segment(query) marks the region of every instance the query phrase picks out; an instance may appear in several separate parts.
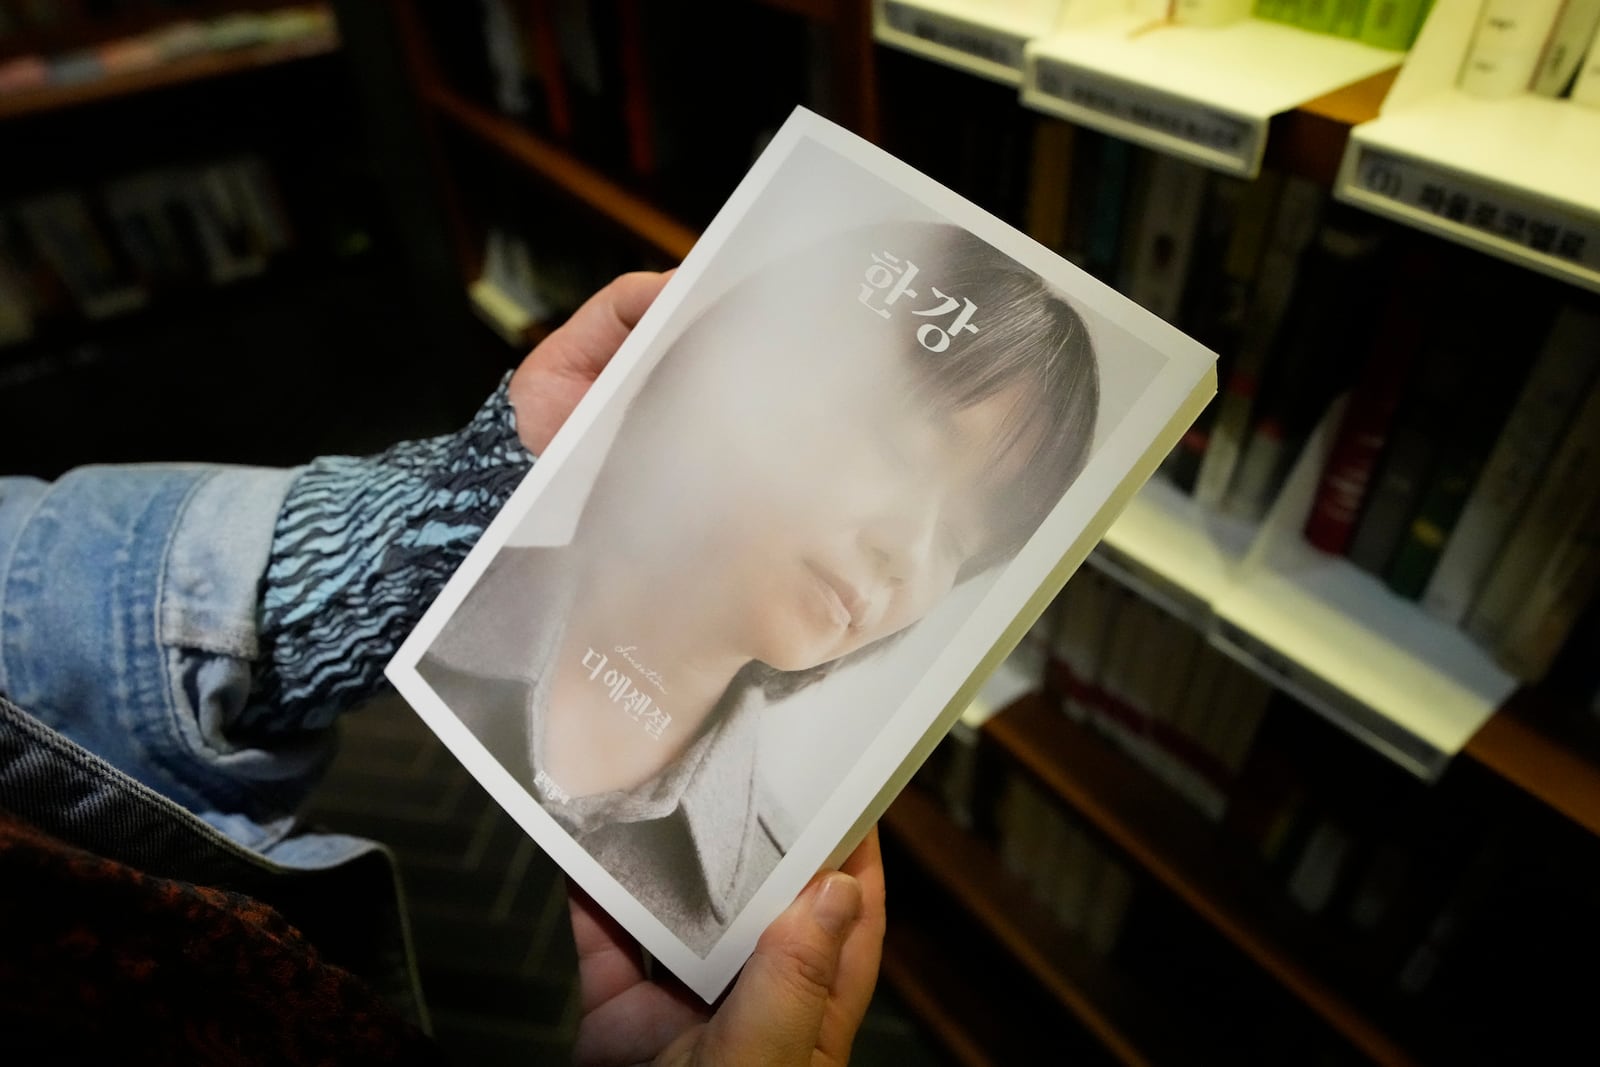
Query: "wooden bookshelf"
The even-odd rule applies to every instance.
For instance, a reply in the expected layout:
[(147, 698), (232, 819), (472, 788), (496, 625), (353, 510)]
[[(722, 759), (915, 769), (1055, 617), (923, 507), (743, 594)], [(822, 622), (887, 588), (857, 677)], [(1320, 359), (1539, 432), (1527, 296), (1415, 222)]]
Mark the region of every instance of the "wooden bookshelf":
[(1380, 1064), (1407, 1065), (1415, 1060), (1354, 1004), (1311, 971), (1303, 961), (1320, 950), (1316, 929), (1290, 911), (1283, 899), (1266, 886), (1252, 886), (1215, 846), (1213, 827), (1131, 760), (1112, 749), (1036, 695), (1021, 700), (990, 720), (985, 731), (1011, 759), (1026, 769), (1104, 835), (1111, 844), (1181, 900), (1359, 1050)]
[(265, 43), (227, 51), (198, 54), (173, 60), (145, 69), (110, 74), (94, 80), (76, 84), (51, 86), (0, 96), (0, 120), (37, 115), (92, 103), (271, 67), (311, 57), (330, 54), (340, 48), (337, 32), (326, 32), (288, 41)]
[(1537, 689), (1525, 689), (1514, 696), (1507, 706), (1494, 714), (1466, 745), (1465, 753), (1491, 772), (1522, 790), (1593, 834), (1600, 835), (1600, 765), (1595, 761), (1596, 738), (1576, 736), (1577, 730), (1562, 731), (1545, 724), (1572, 718), (1573, 714)]
[(934, 800), (917, 788), (907, 788), (884, 815), (883, 826), (933, 880), (942, 887), (1120, 1062), (1131, 1065), (1195, 1062), (1193, 1034), (1185, 1043), (1175, 1041), (1171, 1006), (1155, 1004), (1134, 985), (1095, 958), (1080, 937), (1063, 928), (1017, 879), (1006, 873), (993, 851), (956, 826)]
[(534, 174), (652, 248), (676, 262), (682, 259), (697, 240), (697, 233), (638, 194), (558, 146), (545, 141), (514, 120), (501, 116), (441, 84), (423, 88), (424, 102), (441, 117)]
[(948, 953), (925, 932), (914, 926), (890, 922), (885, 939), (881, 973), (903, 1000), (954, 1059), (964, 1067), (996, 1067), (1025, 1061), (1032, 1046), (1025, 1029), (1011, 1005), (996, 1002), (994, 992), (987, 984), (974, 981), (953, 965)]

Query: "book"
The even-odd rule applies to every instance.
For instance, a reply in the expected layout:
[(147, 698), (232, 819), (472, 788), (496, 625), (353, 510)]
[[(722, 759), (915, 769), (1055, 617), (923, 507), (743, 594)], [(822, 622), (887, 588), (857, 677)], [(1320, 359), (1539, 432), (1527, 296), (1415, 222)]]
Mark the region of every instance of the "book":
[(1369, 0), (1359, 34), (1359, 40), (1376, 47), (1403, 51), (1410, 47), (1424, 15), (1424, 0)]
[(1448, 540), (1422, 598), (1423, 608), (1442, 620), (1456, 625), (1464, 618), (1491, 565), (1576, 410), (1600, 372), (1600, 315), (1573, 304), (1560, 309), (1529, 375)]
[(1563, 0), (1485, 0), (1460, 71), (1459, 84), (1462, 90), (1473, 95), (1488, 98), (1511, 96), (1529, 89), (1549, 37), (1562, 8)]
[(1531, 90), (1540, 95), (1558, 97), (1565, 95), (1572, 85), (1591, 41), (1600, 27), (1600, 0), (1567, 0), (1551, 30), (1532, 77)]
[(1563, 542), (1575, 518), (1586, 514), (1600, 491), (1600, 388), (1592, 388), (1570, 424), (1537, 489), (1524, 506), (1509, 537), (1492, 565), (1486, 582), (1468, 614), (1465, 629), (1488, 649), (1498, 649), (1516, 620), (1527, 595), (1546, 565), (1564, 549)]
[(1014, 229), (876, 147), (804, 109), (794, 111), (388, 665), (388, 678), (482, 785), (655, 959), (709, 1001), (731, 982), (764, 930), (821, 868), (839, 863), (864, 836), (1215, 391), (1213, 354)]
[(1408, 284), (1391, 286), (1371, 347), (1329, 453), (1303, 531), (1307, 543), (1330, 555), (1343, 555), (1347, 551), (1417, 355), (1422, 348), (1425, 325), (1438, 306), (1438, 270), (1436, 257), (1419, 255), (1414, 248), (1403, 255), (1398, 273)]

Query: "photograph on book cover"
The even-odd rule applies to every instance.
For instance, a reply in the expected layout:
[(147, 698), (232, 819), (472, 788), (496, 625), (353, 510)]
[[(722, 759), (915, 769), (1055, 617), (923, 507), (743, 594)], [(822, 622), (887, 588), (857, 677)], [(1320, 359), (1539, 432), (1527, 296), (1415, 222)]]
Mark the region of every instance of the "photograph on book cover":
[(498, 802), (654, 956), (709, 1001), (736, 975), (763, 930), (821, 867), (839, 862), (1063, 580), (1210, 393), (1212, 354), (986, 213), (850, 133), (800, 109), (783, 127), (395, 657), (389, 678)]

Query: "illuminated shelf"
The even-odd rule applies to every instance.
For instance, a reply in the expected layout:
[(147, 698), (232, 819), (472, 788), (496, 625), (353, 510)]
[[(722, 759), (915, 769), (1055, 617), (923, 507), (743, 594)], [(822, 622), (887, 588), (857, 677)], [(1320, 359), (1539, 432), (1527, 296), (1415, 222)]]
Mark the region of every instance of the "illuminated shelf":
[(999, 6), (985, 0), (873, 0), (873, 34), (877, 41), (1004, 84), (1021, 86), (1025, 68), (1025, 47), (1029, 42), (1054, 32), (1064, 4), (1059, 0), (1022, 0)]
[(1215, 28), (1152, 23), (1133, 14), (1075, 18), (1069, 12), (1058, 33), (1028, 44), (1022, 100), (1031, 107), (1227, 173), (1254, 177), (1266, 158), (1271, 120), (1331, 93), (1398, 67), (1402, 54), (1270, 21), (1247, 19)]
[(1341, 199), (1439, 236), (1591, 290), (1600, 289), (1600, 109), (1527, 93), (1503, 99), (1480, 99), (1460, 91), (1455, 84), (1480, 5), (1472, 0), (1439, 0), (1377, 118), (1353, 129), (1334, 190)]

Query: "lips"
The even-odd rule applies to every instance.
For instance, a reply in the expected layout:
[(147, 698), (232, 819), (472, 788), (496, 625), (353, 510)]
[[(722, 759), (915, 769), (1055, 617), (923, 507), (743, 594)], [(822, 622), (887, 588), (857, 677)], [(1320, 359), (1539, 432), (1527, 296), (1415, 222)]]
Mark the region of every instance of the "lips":
[(827, 596), (834, 602), (835, 614), (841, 625), (853, 630), (861, 629), (870, 606), (870, 600), (858, 587), (824, 564), (807, 560), (807, 567), (821, 584)]

